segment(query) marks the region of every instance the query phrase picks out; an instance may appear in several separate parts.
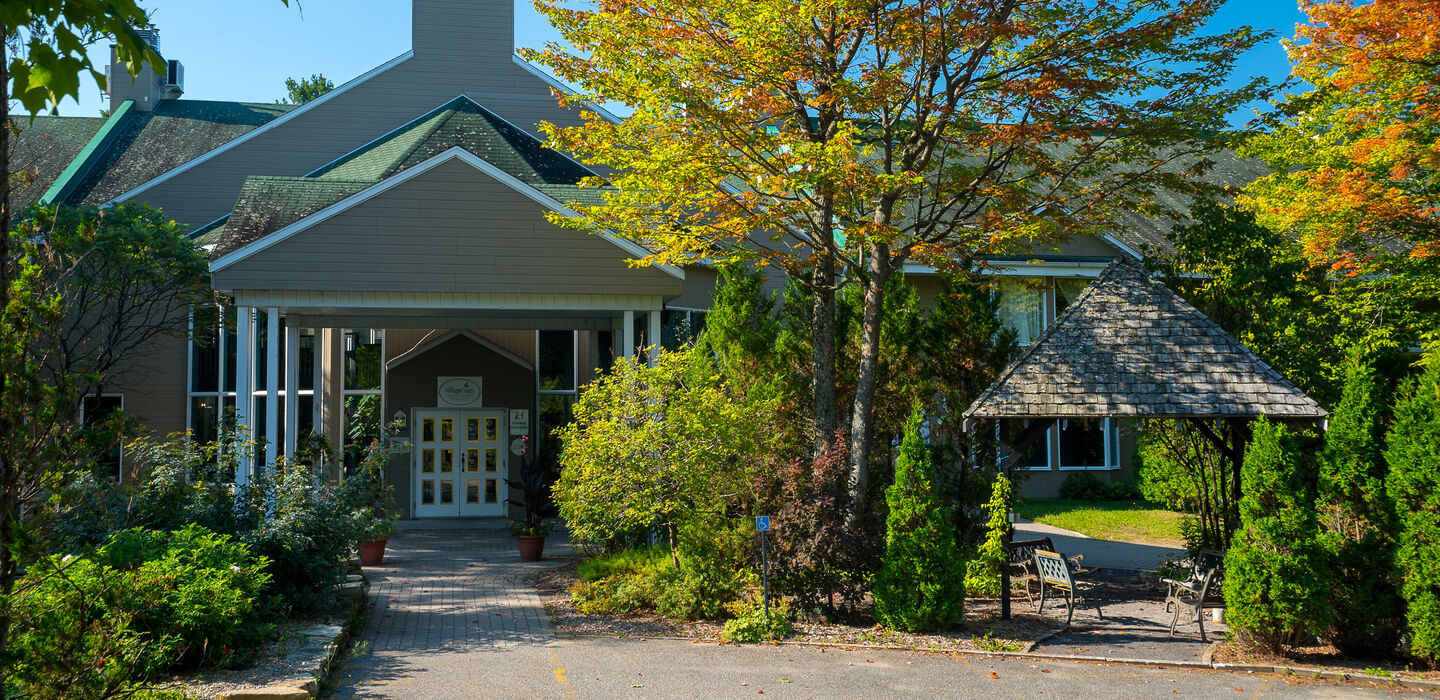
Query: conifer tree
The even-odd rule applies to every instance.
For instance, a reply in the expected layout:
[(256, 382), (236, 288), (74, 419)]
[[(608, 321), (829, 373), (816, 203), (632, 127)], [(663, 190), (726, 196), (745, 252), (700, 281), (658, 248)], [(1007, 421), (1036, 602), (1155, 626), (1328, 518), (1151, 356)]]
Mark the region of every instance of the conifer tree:
[(1382, 453), (1380, 422), (1382, 390), (1371, 361), (1362, 351), (1353, 356), (1347, 373), (1342, 400), (1331, 416), (1320, 463), (1318, 502), (1321, 536), (1332, 578), (1329, 596), (1336, 623), (1328, 637), (1336, 647), (1347, 653), (1395, 650), (1402, 621), (1403, 609), (1394, 578), (1388, 575), (1394, 542), (1392, 520), (1384, 486), (1386, 468)]
[(1225, 556), (1226, 575), (1224, 590), (1229, 624), (1241, 641), (1261, 646), (1278, 654), (1302, 633), (1320, 634), (1329, 624), (1332, 616), (1327, 598), (1323, 552), (1319, 543), (1317, 519), (1313, 498), (1307, 493), (1302, 480), (1300, 458), (1286, 429), (1263, 418), (1258, 420), (1242, 466), (1241, 526)]
[(1398, 530), (1398, 545), (1394, 559), (1406, 610), (1406, 628), (1411, 652), (1433, 666), (1440, 664), (1440, 559), (1436, 558), (1440, 550), (1440, 343), (1435, 343), (1427, 353), (1425, 372), (1405, 388), (1397, 404), (1385, 452), (1390, 468), (1386, 486), (1394, 505)]
[(921, 435), (922, 413), (918, 405), (906, 423), (905, 436), (896, 465), (895, 482), (885, 493), (888, 507), (886, 550), (873, 589), (875, 619), (885, 626), (912, 632), (942, 629), (960, 618), (963, 611), (965, 565), (955, 541), (950, 513), (935, 494), (930, 453)]

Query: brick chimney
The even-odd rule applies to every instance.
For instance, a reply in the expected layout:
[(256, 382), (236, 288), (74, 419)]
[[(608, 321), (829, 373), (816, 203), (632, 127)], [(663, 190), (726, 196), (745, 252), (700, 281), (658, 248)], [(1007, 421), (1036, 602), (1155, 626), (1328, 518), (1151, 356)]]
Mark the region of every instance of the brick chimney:
[(412, 0), (412, 49), (418, 59), (448, 61), (463, 65), (502, 61), (508, 64), (514, 51), (514, 10), (512, 0)]
[[(108, 97), (113, 110), (126, 100), (134, 100), (137, 111), (146, 112), (152, 111), (161, 101), (181, 97), (184, 87), (184, 70), (179, 61), (166, 61), (166, 70), (158, 75), (151, 65), (145, 64), (138, 75), (132, 77), (123, 63), (119, 61), (116, 45), (111, 44), (110, 62), (107, 68)], [(140, 35), (159, 53), (161, 51), (159, 30), (153, 26), (139, 31)]]

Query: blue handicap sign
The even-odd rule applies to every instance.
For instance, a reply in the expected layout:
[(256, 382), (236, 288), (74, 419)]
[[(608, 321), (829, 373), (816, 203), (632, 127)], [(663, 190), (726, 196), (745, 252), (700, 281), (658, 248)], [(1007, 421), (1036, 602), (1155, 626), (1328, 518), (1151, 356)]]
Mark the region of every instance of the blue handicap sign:
[(762, 532), (770, 530), (770, 516), (756, 516), (756, 530)]

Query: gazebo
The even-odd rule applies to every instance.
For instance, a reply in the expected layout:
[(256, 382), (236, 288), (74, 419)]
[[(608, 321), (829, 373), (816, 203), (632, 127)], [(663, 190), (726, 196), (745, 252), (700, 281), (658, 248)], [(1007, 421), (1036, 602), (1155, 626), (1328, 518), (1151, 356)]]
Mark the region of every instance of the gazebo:
[[(1029, 424), (1008, 442), (1016, 450), (1039, 437), (1060, 418), (1188, 419), (1238, 472), (1251, 419), (1262, 416), (1286, 420), (1314, 421), (1328, 415), (1324, 409), (1189, 303), (1145, 271), (1135, 260), (1121, 259), (1111, 264), (1056, 320), (1053, 326), (1027, 347), (965, 411), (967, 427), (985, 419), (1029, 419)], [(1218, 419), (1231, 434), (1228, 441), (1205, 421)], [(1008, 588), (1005, 584), (1005, 611), (1008, 617)], [(1239, 479), (1232, 484), (1238, 502)]]

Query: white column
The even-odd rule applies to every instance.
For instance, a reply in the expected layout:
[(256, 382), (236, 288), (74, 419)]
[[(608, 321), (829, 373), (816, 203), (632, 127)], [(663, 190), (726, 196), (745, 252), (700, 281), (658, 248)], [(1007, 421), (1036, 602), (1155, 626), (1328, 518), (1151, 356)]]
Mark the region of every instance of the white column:
[(650, 367), (654, 367), (657, 363), (658, 355), (658, 349), (661, 344), (662, 339), (661, 320), (661, 311), (650, 311), (648, 322), (648, 336), (646, 340), (646, 346), (656, 349), (647, 351), (647, 363)]
[(287, 460), (293, 458), (298, 440), (299, 420), (299, 400), (300, 330), (297, 320), (287, 316), (285, 323), (285, 415), (283, 453)]
[(279, 308), (269, 307), (266, 311), (267, 316), (266, 369), (266, 441), (264, 467), (273, 468), (276, 463), (278, 445), (280, 441), (279, 400), (280, 346), (281, 341)]
[(623, 311), (622, 328), (623, 348), (623, 357), (628, 359), (634, 357), (636, 344), (634, 334), (634, 311)]
[[(236, 335), (235, 339), (237, 355), (236, 372), (236, 411), (237, 427), (243, 440), (254, 439), (254, 427), (251, 401), (253, 394), (252, 352), (254, 345), (253, 308), (239, 305), (236, 309)], [(237, 466), (235, 480), (238, 488), (247, 485), (252, 471), (253, 445), (246, 445), (241, 448), (237, 458)]]
[(312, 423), (315, 433), (331, 437), (326, 429), (325, 408), (327, 400), (326, 384), (324, 380), (324, 365), (325, 351), (327, 339), (325, 329), (315, 328), (313, 332), (313, 367), (312, 371), (313, 391), (312, 404), (313, 412)]

